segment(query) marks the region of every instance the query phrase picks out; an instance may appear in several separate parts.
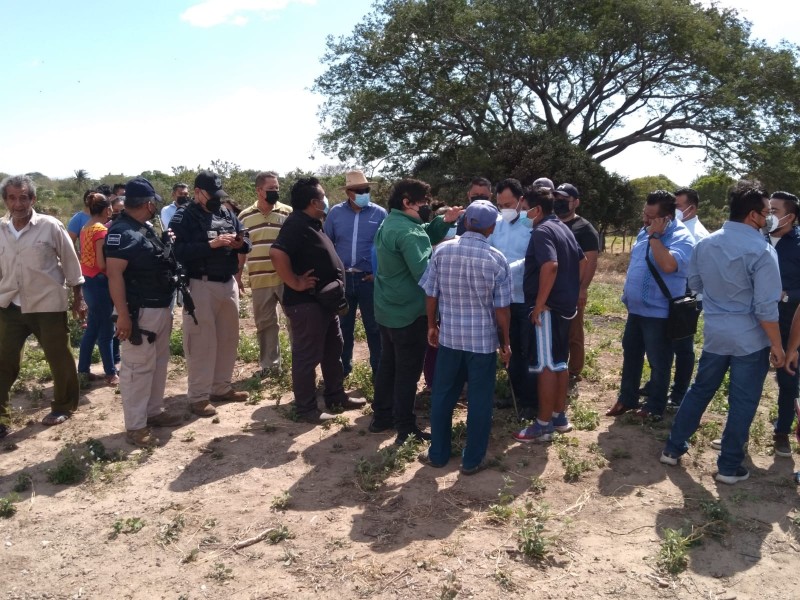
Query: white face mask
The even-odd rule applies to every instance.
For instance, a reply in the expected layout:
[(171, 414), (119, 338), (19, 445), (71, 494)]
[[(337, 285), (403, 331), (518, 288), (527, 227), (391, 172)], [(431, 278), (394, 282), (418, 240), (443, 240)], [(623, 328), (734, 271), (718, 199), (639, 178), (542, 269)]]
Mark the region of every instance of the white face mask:
[(517, 209), (501, 209), (501, 217), (505, 222), (510, 223), (516, 219), (518, 215)]

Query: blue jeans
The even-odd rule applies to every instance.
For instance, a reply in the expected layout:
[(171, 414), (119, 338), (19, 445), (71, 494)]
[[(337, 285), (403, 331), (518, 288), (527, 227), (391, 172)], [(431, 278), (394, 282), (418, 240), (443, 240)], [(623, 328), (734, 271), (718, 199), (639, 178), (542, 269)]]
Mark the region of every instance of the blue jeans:
[(113, 357), (113, 342), (114, 326), (111, 318), (113, 307), (109, 291), (107, 278), (103, 273), (93, 277), (86, 277), (82, 288), (84, 299), (88, 308), (87, 325), (80, 343), (78, 373), (89, 373), (93, 348), (97, 343), (106, 376), (117, 374)]
[(345, 284), (345, 293), (349, 306), (349, 310), (347, 314), (339, 319), (344, 341), (344, 345), (341, 357), (344, 370), (344, 377), (348, 376), (352, 370), (352, 358), (354, 343), (354, 333), (356, 314), (356, 308), (360, 309), (362, 321), (365, 329), (370, 356), (369, 362), (374, 376), (377, 373), (381, 354), (381, 337), (379, 328), (374, 316), (374, 304), (373, 299), (374, 285), (373, 281), (363, 281), (364, 277), (371, 274), (363, 272), (358, 273), (346, 273)]
[(645, 353), (651, 368), (650, 391), (644, 408), (656, 415), (663, 415), (666, 406), (670, 377), (670, 370), (672, 358), (672, 344), (666, 333), (667, 318), (645, 317), (629, 313), (622, 338), (623, 354), (623, 366), (618, 401), (627, 407), (634, 408), (638, 405), (638, 395), (644, 363)]
[(744, 459), (745, 453), (744, 449), (749, 437), (749, 430), (758, 406), (769, 366), (769, 347), (744, 356), (719, 355), (704, 351), (701, 355), (695, 380), (685, 396), (675, 417), (664, 451), (679, 456), (689, 449), (688, 440), (698, 428), (702, 416), (722, 382), (726, 373), (730, 368), (729, 403), (729, 412), (722, 438), (722, 448), (717, 463), (719, 473), (723, 475), (733, 475)]
[(529, 371), (528, 366), (530, 351), (530, 344), (535, 342), (531, 337), (532, 328), (528, 314), (528, 309), (524, 303), (511, 303), (510, 308), (510, 322), (509, 337), (510, 347), (512, 352), (508, 370), (510, 382), (520, 407), (529, 407), (534, 408), (538, 406), (537, 378), (535, 373)]
[[(776, 377), (779, 389), (778, 396), (778, 415), (774, 425), (774, 433), (781, 434), (789, 434), (795, 417), (795, 403), (798, 397), (800, 381), (800, 370), (791, 375), (783, 369), (776, 369)], [(797, 305), (796, 303), (787, 303), (779, 308), (779, 323), (782, 345), (786, 348), (791, 327), (792, 318)]]
[(463, 452), (462, 467), (468, 469), (478, 466), (485, 456), (487, 450), (491, 428), (493, 399), (496, 371), (496, 353), (483, 354), (451, 349), (444, 346), (439, 346), (431, 400), (431, 445), (428, 452), (431, 462), (438, 465), (447, 464), (451, 455), (451, 439), (453, 410), (466, 381), (468, 385), (467, 394), (468, 405), (466, 445)]

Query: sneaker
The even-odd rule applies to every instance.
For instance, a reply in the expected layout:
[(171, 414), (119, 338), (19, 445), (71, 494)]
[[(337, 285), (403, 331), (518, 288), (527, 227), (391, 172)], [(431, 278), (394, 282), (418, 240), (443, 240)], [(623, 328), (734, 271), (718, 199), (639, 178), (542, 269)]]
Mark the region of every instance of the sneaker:
[(674, 454), (666, 451), (663, 451), (660, 457), (660, 463), (672, 466), (676, 466), (680, 460), (680, 456)]
[(737, 469), (735, 474), (731, 475), (724, 475), (718, 472), (715, 478), (716, 481), (730, 485), (734, 485), (738, 482), (746, 480), (749, 478), (749, 471), (740, 465)]
[(400, 446), (404, 444), (411, 435), (416, 436), (417, 440), (424, 441), (431, 441), (431, 434), (423, 431), (418, 428), (414, 428), (416, 429), (403, 433), (399, 433), (395, 441), (395, 445)]
[(774, 452), (776, 456), (791, 458), (792, 452), (788, 434), (781, 434), (775, 433), (773, 436), (773, 444)]
[(182, 415), (170, 413), (165, 410), (156, 415), (147, 418), (147, 425), (153, 427), (172, 427), (180, 425), (183, 421), (183, 417)]
[(313, 424), (321, 424), (327, 421), (330, 421), (336, 418), (335, 414), (324, 412), (317, 410), (313, 410), (306, 413), (298, 413), (296, 417), (298, 421)]
[(373, 419), (370, 423), (367, 429), (371, 433), (377, 434), (386, 432), (394, 430), (394, 427), (392, 423), (382, 424)]
[(128, 430), (126, 434), (126, 440), (130, 443), (141, 448), (150, 448), (159, 444), (159, 440), (153, 435), (148, 427), (134, 430)]
[(249, 398), (249, 394), (243, 391), (235, 392), (232, 388), (224, 394), (220, 395), (210, 395), (209, 401), (213, 402), (246, 402)]
[(189, 408), (191, 413), (201, 417), (211, 417), (217, 414), (215, 407), (207, 400), (201, 400), (201, 401), (190, 403)]
[(269, 368), (263, 368), (258, 370), (253, 373), (252, 377), (260, 379), (275, 378), (281, 375), (281, 369), (277, 367), (271, 367)]
[(519, 432), (513, 434), (513, 437), (518, 441), (527, 443), (536, 442), (548, 442), (553, 440), (554, 427), (552, 423), (548, 423), (546, 426), (542, 426), (537, 420), (532, 425), (523, 429)]
[(462, 466), (460, 469), (461, 474), (467, 476), (473, 475), (485, 469), (491, 465), (491, 461), (485, 457), (479, 464), (473, 467), (469, 468)]
[(430, 458), (427, 450), (419, 453), (418, 456), (418, 460), (424, 464), (431, 467), (436, 468), (442, 468), (446, 466), (446, 462), (445, 464), (434, 463)]
[(669, 398), (666, 407), (666, 411), (671, 412), (675, 412), (680, 408), (681, 401), (673, 398)]
[(721, 438), (716, 438), (716, 439), (711, 440), (710, 445), (713, 449), (717, 451), (721, 451), (722, 447), (722, 442)]
[(571, 432), (573, 428), (567, 417), (565, 412), (556, 417), (555, 414), (551, 421), (554, 430), (560, 433), (566, 433)]
[(350, 410), (363, 409), (367, 403), (366, 399), (362, 398), (351, 398), (347, 397), (342, 402), (334, 403), (326, 407), (331, 411), (342, 410)]

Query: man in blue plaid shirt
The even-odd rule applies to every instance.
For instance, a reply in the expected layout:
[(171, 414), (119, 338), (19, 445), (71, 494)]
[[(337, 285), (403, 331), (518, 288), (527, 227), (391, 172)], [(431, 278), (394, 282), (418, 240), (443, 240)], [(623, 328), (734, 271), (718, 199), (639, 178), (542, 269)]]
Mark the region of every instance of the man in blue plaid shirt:
[[(485, 467), (485, 458), (491, 427), (493, 396), (496, 372), (496, 351), (499, 345), (501, 359), (507, 367), (510, 357), (509, 332), (512, 279), (506, 258), (488, 243), (488, 236), (493, 232), (499, 213), (491, 202), (477, 199), (466, 209), (464, 220), (467, 230), (461, 237), (443, 243), (437, 247), (419, 284), (426, 293), (429, 345), (439, 348), (431, 400), (431, 448), (420, 456), (420, 460), (431, 466), (444, 467), (451, 457), (451, 433), (454, 408), (466, 380), (468, 384), (467, 440), (462, 459), (461, 473), (469, 476)], [(437, 308), (441, 324), (437, 326)]]

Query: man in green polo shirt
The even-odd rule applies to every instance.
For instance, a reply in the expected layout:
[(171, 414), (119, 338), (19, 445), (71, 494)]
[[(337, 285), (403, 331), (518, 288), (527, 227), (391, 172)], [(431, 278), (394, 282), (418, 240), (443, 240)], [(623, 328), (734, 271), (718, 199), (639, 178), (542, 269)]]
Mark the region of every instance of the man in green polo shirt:
[(372, 420), (368, 431), (375, 433), (397, 429), (396, 443), (401, 444), (411, 435), (427, 440), (431, 436), (417, 427), (414, 403), (417, 383), (421, 374), (427, 342), (427, 324), (424, 292), (418, 284), (428, 264), (433, 245), (441, 241), (463, 212), (462, 207), (452, 207), (442, 216), (438, 216), (430, 222), (431, 212), (430, 185), (414, 179), (404, 179), (394, 185), (388, 201), (390, 212), (378, 231), (375, 240), (378, 267), (375, 276), (374, 304), (375, 316), (381, 331), (382, 355), (376, 378)]

